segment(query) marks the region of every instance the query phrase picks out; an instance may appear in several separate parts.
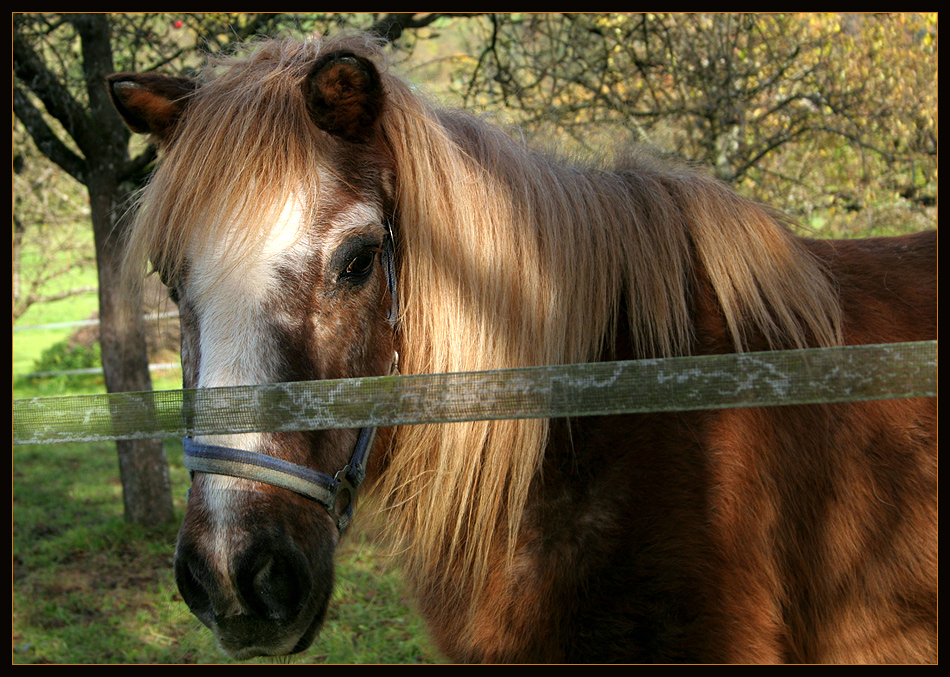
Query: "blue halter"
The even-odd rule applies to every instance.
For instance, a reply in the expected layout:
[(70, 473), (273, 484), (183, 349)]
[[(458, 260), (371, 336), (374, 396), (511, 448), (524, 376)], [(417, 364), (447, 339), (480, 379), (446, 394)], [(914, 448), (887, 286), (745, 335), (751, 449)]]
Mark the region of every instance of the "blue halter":
[[(325, 508), (342, 536), (352, 519), (356, 492), (364, 479), (369, 456), (375, 436), (375, 428), (361, 428), (350, 461), (332, 477), (312, 469), (257, 452), (197, 442), (189, 437), (183, 438), (184, 464), (193, 475), (197, 472), (232, 476), (260, 482), (287, 489), (313, 499)], [(388, 317), (390, 325), (395, 329), (398, 321), (398, 308), (394, 259), (394, 246), (391, 226), (387, 223), (387, 234), (383, 249), (383, 257), (392, 304)], [(397, 353), (393, 360), (392, 372), (397, 370)]]
[(190, 438), (183, 438), (184, 454), (184, 465), (193, 473), (199, 472), (237, 477), (256, 481), (287, 489), (311, 498), (323, 506), (334, 521), (341, 536), (345, 531), (353, 517), (353, 505), (356, 493), (365, 476), (366, 465), (375, 435), (375, 428), (362, 428), (349, 463), (332, 477), (309, 468), (261, 453), (228, 447), (199, 443)]

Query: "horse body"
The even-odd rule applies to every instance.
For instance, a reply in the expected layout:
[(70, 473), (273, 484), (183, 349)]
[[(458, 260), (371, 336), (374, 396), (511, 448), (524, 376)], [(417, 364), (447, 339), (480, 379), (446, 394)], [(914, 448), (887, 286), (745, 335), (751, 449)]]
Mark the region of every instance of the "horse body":
[[(271, 42), (198, 82), (121, 74), (110, 79), (116, 105), (134, 131), (151, 133), (166, 154), (144, 198), (131, 243), (132, 260), (151, 259), (180, 305), (185, 386), (198, 387), (389, 373), (397, 350), (403, 373), (481, 369), (614, 359), (936, 338), (936, 234), (842, 242), (796, 239), (770, 213), (695, 172), (640, 158), (612, 171), (553, 162), (467, 115), (435, 109), (374, 60), (379, 56), (364, 39), (323, 43)], [(892, 401), (538, 421), (499, 421), (381, 430), (368, 476), (383, 501), (420, 607), (444, 653), (459, 661), (871, 662), (936, 660), (936, 400)], [(330, 514), (298, 494), (250, 479), (197, 473), (175, 556), (181, 595), (229, 653), (238, 657), (301, 651), (320, 630), (332, 586), (332, 556), (340, 535)], [(356, 430), (213, 437), (206, 442), (256, 451), (330, 474), (348, 462)], [(381, 260), (390, 228), (395, 232), (396, 290), (388, 283)], [(399, 325), (387, 320), (398, 294)]]
[[(589, 418), (557, 423), (529, 504), (526, 530), (513, 566), (498, 552), (487, 602), (473, 625), (445, 602), (457, 592), (437, 588), (421, 599), (434, 632), (449, 654), (467, 661), (598, 662), (606, 656), (622, 662), (926, 662), (936, 659), (936, 551), (921, 545), (920, 534), (936, 534), (936, 401), (920, 399)], [(851, 345), (881, 340), (924, 340), (937, 335), (930, 291), (936, 288), (936, 234), (926, 233), (898, 238), (806, 243), (841, 283), (842, 298), (864, 298), (862, 303), (846, 304), (845, 341)], [(697, 353), (725, 352), (731, 347), (725, 323), (700, 302), (696, 302)], [(628, 337), (621, 332), (609, 357), (630, 358)]]

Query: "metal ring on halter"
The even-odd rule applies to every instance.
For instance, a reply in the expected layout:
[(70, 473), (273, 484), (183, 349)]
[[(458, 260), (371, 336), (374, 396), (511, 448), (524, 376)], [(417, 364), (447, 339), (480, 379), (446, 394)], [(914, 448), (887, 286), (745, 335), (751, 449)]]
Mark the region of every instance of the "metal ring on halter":
[[(352, 520), (355, 495), (365, 476), (369, 455), (375, 436), (375, 428), (361, 428), (349, 463), (332, 477), (306, 467), (256, 452), (228, 447), (204, 444), (187, 437), (183, 439), (185, 467), (193, 474), (199, 472), (232, 476), (264, 483), (284, 488), (313, 499), (323, 506), (334, 521), (341, 536)], [(387, 235), (384, 244), (384, 264), (391, 301), (388, 321), (395, 331), (398, 323), (398, 306), (392, 225), (386, 222)], [(398, 370), (398, 352), (394, 352), (391, 374)]]

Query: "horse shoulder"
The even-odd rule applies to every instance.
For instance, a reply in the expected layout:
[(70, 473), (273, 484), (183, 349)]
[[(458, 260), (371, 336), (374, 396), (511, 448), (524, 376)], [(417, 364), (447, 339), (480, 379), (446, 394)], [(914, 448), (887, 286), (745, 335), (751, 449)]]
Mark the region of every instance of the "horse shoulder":
[(784, 645), (783, 660), (802, 662), (915, 662), (935, 659), (937, 514), (936, 509), (936, 400), (920, 399), (725, 411), (713, 417), (709, 449), (711, 529), (723, 567), (720, 591), (726, 607), (760, 589), (759, 600), (775, 617)]
[[(527, 598), (550, 602), (570, 661), (597, 660), (598, 654), (635, 662), (924, 662), (935, 659), (937, 534), (936, 495), (936, 402), (922, 399), (832, 405), (726, 410), (589, 421), (586, 439), (601, 449), (585, 463), (573, 458), (576, 491), (550, 490), (544, 504), (549, 527), (542, 542), (534, 543), (534, 593), (524, 588)], [(585, 438), (576, 430), (575, 443)]]

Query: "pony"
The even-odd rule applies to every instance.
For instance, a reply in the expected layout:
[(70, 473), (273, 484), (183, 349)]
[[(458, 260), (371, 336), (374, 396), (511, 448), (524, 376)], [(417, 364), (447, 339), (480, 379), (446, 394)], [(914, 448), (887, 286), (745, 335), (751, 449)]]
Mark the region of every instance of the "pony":
[[(611, 166), (560, 159), (469, 113), (440, 107), (395, 73), (373, 38), (352, 35), (303, 41), (272, 39), (207, 66), (197, 79), (122, 72), (107, 79), (116, 107), (132, 131), (148, 134), (163, 157), (141, 197), (127, 242), (131, 276), (157, 270), (181, 312), (183, 384), (190, 388), (401, 373), (428, 373), (937, 338), (936, 232), (850, 241), (803, 239), (779, 213), (744, 198), (699, 170), (636, 149)], [(899, 400), (546, 420), (505, 420), (379, 429), (365, 473), (417, 605), (443, 655), (458, 662), (928, 662), (936, 660), (937, 498), (936, 397)], [(196, 470), (174, 557), (181, 597), (234, 658), (301, 652), (312, 643), (324, 619), (333, 583), (333, 556), (356, 496), (320, 501), (266, 481), (212, 470)], [(197, 449), (238, 450), (329, 479), (348, 464), (362, 430), (214, 435), (190, 441)]]

